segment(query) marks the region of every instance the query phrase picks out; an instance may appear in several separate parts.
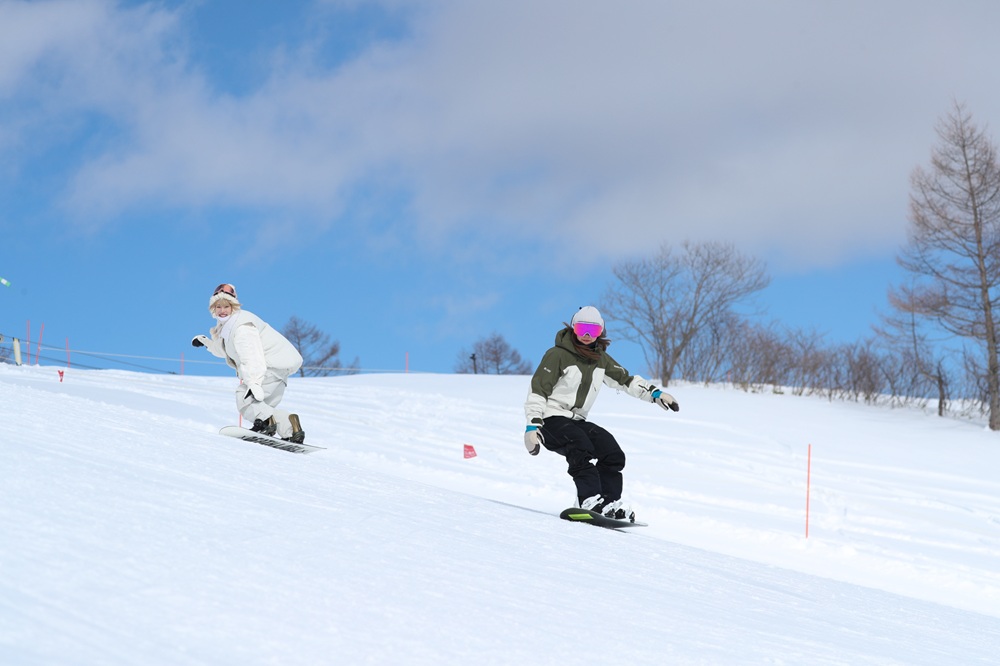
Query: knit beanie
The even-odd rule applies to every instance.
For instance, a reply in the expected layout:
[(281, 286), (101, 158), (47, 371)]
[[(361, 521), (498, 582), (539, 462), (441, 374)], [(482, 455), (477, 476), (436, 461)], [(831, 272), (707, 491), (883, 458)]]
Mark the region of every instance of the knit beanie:
[(579, 322), (599, 324), (604, 330), (605, 323), (599, 311), (594, 306), (583, 306), (574, 315), (571, 322), (571, 326)]
[(214, 314), (214, 307), (219, 301), (224, 300), (228, 302), (236, 309), (240, 308), (240, 303), (237, 297), (235, 287), (227, 283), (223, 283), (217, 287), (210, 299), (209, 304), (209, 311)]

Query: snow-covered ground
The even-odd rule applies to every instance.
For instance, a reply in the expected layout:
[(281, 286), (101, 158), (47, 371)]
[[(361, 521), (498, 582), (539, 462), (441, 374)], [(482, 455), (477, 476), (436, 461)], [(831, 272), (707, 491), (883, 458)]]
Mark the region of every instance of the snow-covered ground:
[[(649, 527), (617, 532), (561, 521), (555, 515), (575, 499), (562, 459), (548, 452), (530, 458), (521, 442), (527, 377), (399, 374), (292, 380), (283, 405), (300, 413), (309, 442), (329, 447), (313, 455), (297, 455), (219, 436), (218, 427), (236, 423), (233, 379), (68, 369), (61, 383), (56, 368), (0, 366), (0, 664), (520, 664), (995, 664), (1000, 657), (1000, 438), (979, 425), (924, 414), (785, 395), (760, 395), (692, 385), (671, 386), (682, 408), (676, 415), (605, 388), (591, 417), (615, 433), (627, 453), (626, 496)], [(808, 445), (812, 446), (809, 536), (805, 537)], [(463, 457), (464, 444), (475, 446), (476, 458)]]

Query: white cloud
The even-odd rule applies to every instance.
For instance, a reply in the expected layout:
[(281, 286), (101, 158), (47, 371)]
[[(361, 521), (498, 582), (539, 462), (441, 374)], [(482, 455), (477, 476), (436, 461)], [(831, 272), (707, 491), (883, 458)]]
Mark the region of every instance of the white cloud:
[(899, 244), (905, 219), (908, 173), (930, 153), (934, 121), (957, 97), (987, 123), (1000, 100), (987, 86), (1000, 52), (988, 30), (1000, 17), (1000, 5), (961, 15), (931, 2), (840, 3), (825, 8), (809, 3), (694, 2), (690, 3), (529, 0), (488, 3), (439, 1), (422, 12), (403, 2), (413, 22), (405, 40), (375, 42), (353, 62), (322, 68), (308, 50), (283, 49), (269, 78), (245, 96), (222, 93), (185, 48), (185, 15), (143, 5), (129, 9), (96, 0), (0, 4), (0, 104), (16, 109), (24, 99), (42, 100), (50, 118), (97, 113), (110, 120), (118, 133), (81, 154), (67, 192), (68, 205), (82, 217), (100, 220), (136, 206), (254, 208), (333, 223), (360, 186), (398, 201), (403, 191), (420, 228), (431, 237), (476, 224), (531, 242), (577, 242), (582, 253), (604, 258), (640, 252), (665, 240), (726, 238), (783, 261), (827, 263)]

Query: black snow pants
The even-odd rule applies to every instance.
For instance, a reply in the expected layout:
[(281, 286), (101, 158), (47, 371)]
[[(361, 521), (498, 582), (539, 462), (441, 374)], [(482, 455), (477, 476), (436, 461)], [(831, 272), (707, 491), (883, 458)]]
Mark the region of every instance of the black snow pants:
[(609, 500), (621, 499), (623, 484), (622, 472), (626, 461), (625, 455), (613, 435), (596, 424), (583, 420), (574, 420), (566, 417), (554, 416), (546, 418), (540, 430), (545, 448), (566, 457), (568, 467), (568, 473), (575, 481), (579, 502), (596, 494), (602, 494)]

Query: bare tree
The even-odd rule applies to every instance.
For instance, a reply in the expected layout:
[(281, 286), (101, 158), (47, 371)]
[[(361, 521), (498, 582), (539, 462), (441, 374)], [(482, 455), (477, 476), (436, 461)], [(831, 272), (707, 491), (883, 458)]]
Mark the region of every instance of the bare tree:
[(706, 383), (722, 381), (732, 381), (733, 346), (738, 343), (745, 322), (732, 312), (709, 323), (689, 344), (685, 353), (680, 357), (675, 373), (692, 381), (701, 381)]
[(932, 332), (928, 329), (926, 318), (920, 316), (922, 304), (915, 300), (913, 289), (901, 288), (889, 290), (889, 301), (894, 313), (882, 317), (883, 326), (875, 327), (876, 332), (898, 355), (899, 365), (905, 372), (900, 385), (893, 387), (893, 396), (899, 398), (909, 397), (916, 398), (936, 393), (938, 404), (938, 416), (944, 416), (948, 406), (950, 383), (941, 346), (934, 343), (939, 342), (930, 338)]
[(981, 415), (985, 413), (985, 409), (989, 402), (987, 372), (983, 365), (982, 355), (978, 353), (970, 353), (969, 349), (965, 348), (962, 355), (963, 371), (963, 389), (962, 394), (971, 398), (972, 405), (966, 405), (963, 411), (968, 415), (976, 414)]
[(303, 358), (303, 364), (299, 371), (299, 376), (329, 376), (335, 374), (356, 374), (358, 370), (358, 361), (356, 357), (351, 366), (345, 368), (339, 359), (340, 345), (338, 341), (331, 342), (328, 334), (322, 332), (314, 325), (292, 316), (281, 332), (299, 351)]
[(731, 331), (732, 335), (728, 349), (729, 367), (728, 374), (732, 383), (743, 390), (757, 392), (763, 389), (764, 384), (776, 384), (776, 359), (781, 353), (776, 353), (781, 344), (771, 328), (744, 321), (735, 324)]
[(984, 361), (989, 425), (991, 430), (1000, 430), (1000, 360), (998, 356), (998, 331), (994, 313), (1000, 297), (1000, 168), (995, 144), (985, 131), (974, 124), (970, 114), (957, 102), (952, 112), (938, 123), (937, 132), (940, 143), (932, 150), (930, 169), (916, 168), (911, 177), (910, 218), (911, 224), (908, 243), (898, 257), (899, 264), (914, 277), (914, 286), (906, 290), (898, 300), (905, 303), (917, 315), (928, 318), (951, 335), (977, 341)]
[(862, 400), (868, 404), (877, 404), (880, 397), (887, 393), (884, 373), (885, 357), (879, 352), (874, 338), (867, 338), (857, 342), (845, 344), (840, 347), (840, 353), (846, 372), (844, 376), (845, 380), (841, 387), (847, 398), (856, 401)]
[(815, 390), (822, 389), (828, 378), (824, 373), (824, 369), (830, 361), (831, 352), (825, 348), (822, 335), (814, 330), (793, 330), (786, 333), (787, 340), (786, 345), (792, 359), (789, 371), (790, 375), (788, 380), (794, 394), (799, 395)]
[(651, 371), (658, 374), (661, 382), (666, 386), (673, 378), (680, 359), (698, 335), (733, 313), (736, 306), (767, 286), (770, 281), (763, 264), (754, 258), (739, 253), (732, 244), (712, 242), (693, 244), (684, 242), (680, 254), (674, 254), (669, 244), (663, 244), (656, 255), (648, 259), (620, 263), (612, 269), (616, 280), (604, 296), (603, 309), (607, 317), (617, 320), (623, 327), (622, 337), (639, 343)]
[(496, 374), (500, 375), (523, 374), (530, 374), (532, 369), (530, 363), (522, 358), (519, 352), (512, 348), (502, 335), (495, 333), (476, 342), (471, 353), (464, 349), (459, 352), (459, 357), (455, 367), (456, 372), (462, 374)]

